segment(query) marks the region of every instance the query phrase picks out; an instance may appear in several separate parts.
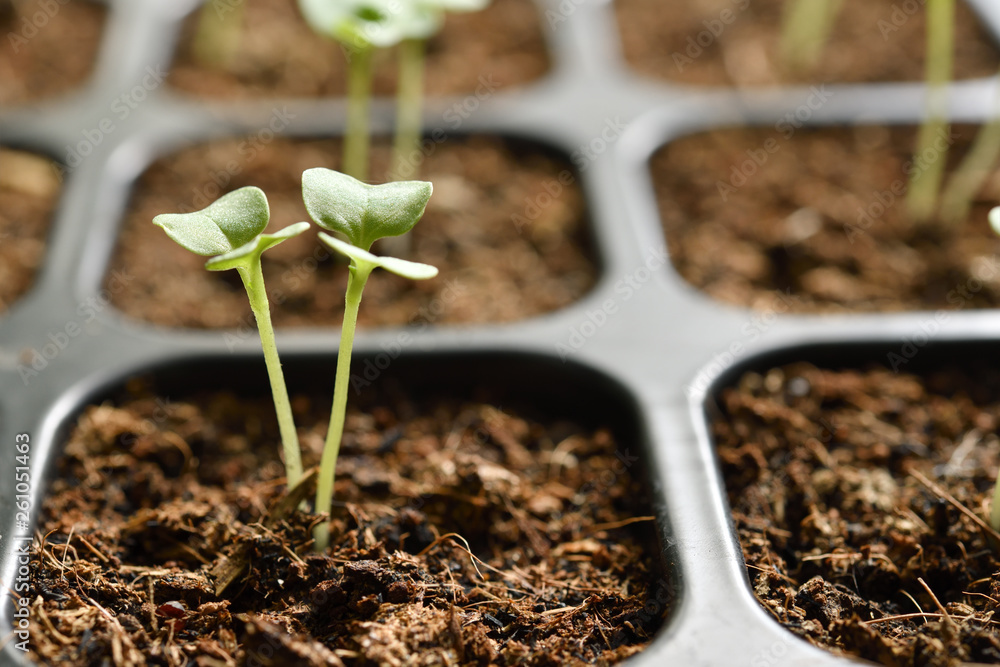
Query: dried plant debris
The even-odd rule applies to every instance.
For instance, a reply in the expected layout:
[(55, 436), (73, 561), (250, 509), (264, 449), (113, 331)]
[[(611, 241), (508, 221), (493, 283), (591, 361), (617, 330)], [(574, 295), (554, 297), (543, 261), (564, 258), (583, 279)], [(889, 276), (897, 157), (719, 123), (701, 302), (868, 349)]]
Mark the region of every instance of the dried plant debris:
[(882, 368), (867, 370), (824, 370), (802, 363), (743, 376), (737, 387), (725, 391), (713, 426), (730, 502), (754, 591), (765, 608), (789, 630), (817, 645), (893, 666), (955, 667), (965, 663), (1000, 664), (1000, 628), (992, 617), (1000, 604), (1000, 537), (986, 523), (1000, 451), (996, 430), (1000, 409), (1000, 373), (993, 369), (942, 369), (919, 376)]
[[(44, 664), (89, 665), (268, 665), (607, 664), (624, 659), (646, 646), (668, 612), (670, 586), (662, 571), (652, 520), (634, 457), (607, 429), (585, 430), (563, 420), (545, 424), (487, 404), (440, 400), (375, 402), (349, 414), (340, 463), (329, 551), (312, 553), (312, 528), (320, 517), (296, 510), (282, 517), (268, 512), (283, 499), (282, 467), (276, 457), (277, 425), (264, 420), (266, 404), (217, 393), (191, 402), (169, 402), (141, 392), (121, 401), (88, 408), (78, 419), (46, 501), (32, 568), (32, 644), (34, 660)], [(307, 466), (316, 464), (322, 444), (326, 401), (300, 396), (294, 399)]]

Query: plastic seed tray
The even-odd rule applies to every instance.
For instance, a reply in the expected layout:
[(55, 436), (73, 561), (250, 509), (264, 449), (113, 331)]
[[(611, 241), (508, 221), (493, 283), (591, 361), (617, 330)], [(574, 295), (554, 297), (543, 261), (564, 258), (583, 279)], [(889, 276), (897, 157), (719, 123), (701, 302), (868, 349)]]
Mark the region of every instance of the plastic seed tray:
[[(799, 316), (726, 307), (695, 291), (674, 273), (668, 260), (646, 163), (653, 152), (674, 138), (698, 130), (729, 125), (915, 123), (921, 120), (925, 91), (921, 84), (833, 85), (750, 91), (680, 87), (635, 77), (622, 60), (612, 4), (585, 0), (556, 0), (538, 5), (553, 64), (546, 78), (472, 103), (472, 98), (429, 99), (425, 111), (425, 131), (455, 134), (454, 111), (466, 108), (457, 132), (526, 138), (558, 149), (574, 162), (588, 205), (602, 275), (586, 298), (556, 313), (502, 326), (435, 326), (416, 331), (393, 363), (417, 373), (431, 363), (488, 370), (501, 382), (542, 387), (628, 422), (653, 492), (666, 564), (662, 586), (672, 597), (666, 623), (649, 648), (628, 661), (635, 665), (837, 665), (851, 662), (813, 647), (783, 629), (753, 599), (708, 434), (705, 410), (716, 388), (747, 368), (793, 359), (884, 362), (890, 353), (925, 358), (982, 353), (1000, 328), (1000, 316), (989, 311), (877, 315)], [(133, 181), (153, 159), (182, 144), (261, 131), (280, 113), (292, 118), (281, 132), (288, 137), (335, 137), (344, 125), (345, 101), (283, 99), (232, 103), (193, 101), (163, 86), (182, 19), (199, 3), (175, 0), (108, 0), (109, 14), (96, 74), (85, 88), (59, 100), (0, 112), (0, 135), (7, 144), (53, 156), (67, 166), (63, 195), (49, 236), (47, 256), (31, 291), (0, 318), (0, 571), (5, 589), (17, 591), (24, 573), (17, 551), (34, 529), (20, 524), (15, 498), (27, 494), (37, 508), (50, 465), (73, 418), (88, 399), (140, 372), (194, 374), (204, 364), (263, 368), (258, 340), (245, 336), (234, 344), (220, 332), (157, 328), (124, 317), (110, 305), (104, 277)], [(279, 344), (291, 381), (313, 362), (332, 364), (338, 339), (327, 330), (279, 330)], [(953, 85), (950, 101), (954, 120), (979, 122), (990, 112), (996, 81), (976, 80)], [(365, 330), (357, 340), (357, 363), (376, 360), (395, 344), (400, 330)], [(1000, 6), (987, 0), (970, 2), (992, 34), (1000, 35)], [(15, 481), (17, 444), (30, 443), (30, 482)], [(374, 107), (374, 132), (391, 131), (392, 101), (379, 100)], [(2, 664), (25, 664), (16, 636), (2, 648)], [(16, 605), (4, 605), (0, 627), (17, 627)]]

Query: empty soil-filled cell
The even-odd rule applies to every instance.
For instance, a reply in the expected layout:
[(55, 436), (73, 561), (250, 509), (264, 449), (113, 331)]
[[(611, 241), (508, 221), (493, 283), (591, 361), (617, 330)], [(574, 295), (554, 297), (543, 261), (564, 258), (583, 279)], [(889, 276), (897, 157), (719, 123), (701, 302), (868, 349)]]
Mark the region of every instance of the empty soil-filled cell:
[[(485, 137), (451, 138), (440, 135), (440, 144), (429, 139), (420, 177), (433, 183), (434, 191), (423, 219), (415, 226), (407, 258), (439, 267), (439, 277), (426, 281), (410, 281), (381, 270), (374, 272), (365, 290), (360, 316), (360, 326), (512, 321), (555, 310), (580, 298), (596, 281), (597, 268), (590, 247), (582, 194), (568, 163), (533, 145)], [(128, 277), (127, 288), (114, 290), (114, 304), (128, 315), (166, 326), (211, 328), (254, 325), (248, 300), (236, 271), (207, 272), (203, 259), (176, 245), (151, 220), (158, 214), (201, 209), (223, 192), (249, 185), (261, 187), (270, 201), (272, 231), (309, 218), (302, 201), (301, 174), (311, 167), (338, 167), (340, 140), (300, 141), (279, 139), (263, 145), (250, 137), (190, 147), (156, 161), (138, 181), (108, 276), (121, 272)], [(318, 240), (314, 229), (265, 253), (264, 273), (276, 326), (333, 325), (341, 321), (347, 277), (346, 264), (334, 259)], [(388, 146), (375, 147), (373, 173), (384, 173), (390, 161)]]
[(82, 0), (0, 0), (0, 34), (4, 35), (4, 48), (0, 49), (0, 105), (5, 107), (34, 102), (66, 93), (82, 85), (92, 73), (100, 45), (106, 10), (102, 5)]
[[(925, 27), (925, 2), (890, 0), (850, 0), (822, 4), (840, 6), (828, 37), (813, 66), (803, 66), (802, 56), (785, 57), (781, 51), (782, 9), (799, 3), (788, 0), (697, 0), (664, 4), (658, 0), (614, 0), (625, 58), (631, 67), (643, 74), (687, 84), (752, 86), (788, 83), (911, 81), (924, 79)], [(1000, 65), (1000, 51), (975, 14), (960, 0), (956, 5), (954, 77), (964, 79), (994, 75)], [(814, 7), (821, 6), (819, 0), (812, 0)]]
[(924, 173), (938, 160), (947, 159), (946, 185), (956, 165), (964, 158), (977, 128), (961, 127), (943, 132), (929, 155), (913, 158), (916, 128), (872, 126), (798, 129), (788, 123), (776, 127), (727, 129), (683, 137), (668, 144), (653, 157), (651, 166), (661, 217), (673, 265), (688, 282), (722, 302), (764, 310), (772, 308), (797, 312), (867, 311), (988, 308), (1000, 305), (1000, 265), (995, 255), (1000, 245), (988, 222), (988, 210), (1000, 201), (1000, 180), (992, 173), (981, 187), (964, 222), (951, 224), (936, 220), (917, 225), (908, 213), (906, 194), (910, 172)]
[[(203, 11), (210, 12), (207, 23), (201, 11), (194, 12), (185, 22), (168, 83), (187, 94), (214, 98), (343, 96), (346, 91), (347, 61), (340, 45), (313, 32), (302, 17), (296, 0), (208, 0)], [(427, 42), (425, 88), (427, 95), (474, 94), (483, 99), (499, 89), (524, 84), (540, 78), (550, 67), (540, 22), (540, 14), (531, 0), (496, 0), (481, 12), (449, 13), (441, 31)], [(376, 51), (374, 91), (377, 96), (396, 93), (397, 57), (394, 49)], [(203, 42), (198, 36), (203, 24), (211, 24), (213, 15), (222, 19), (223, 26), (210, 29), (208, 34), (221, 36)], [(202, 49), (200, 43), (213, 44), (213, 49)]]
[[(522, 359), (438, 359), (412, 364), (400, 357), (371, 387), (352, 397), (337, 472), (329, 550), (314, 552), (311, 529), (322, 519), (294, 502), (279, 504), (287, 492), (278, 453), (278, 433), (260, 363), (204, 360), (169, 367), (169, 382), (156, 371), (81, 409), (71, 426), (40, 511), (40, 535), (33, 552), (31, 647), (34, 660), (43, 664), (94, 665), (122, 651), (134, 665), (162, 654), (165, 645), (193, 662), (238, 662), (260, 656), (294, 665), (387, 664), (608, 664), (623, 660), (646, 647), (666, 616), (670, 597), (631, 407), (596, 379), (552, 362), (536, 371)], [(317, 464), (329, 414), (329, 392), (293, 393), (333, 376), (333, 358), (286, 359), (306, 467)], [(215, 389), (224, 376), (242, 393)], [(213, 389), (191, 393), (206, 380)]]
[(12, 303), (29, 289), (44, 258), (45, 243), (52, 216), (58, 201), (61, 183), (55, 163), (39, 155), (9, 148), (0, 148), (0, 314), (6, 311)]
[(1000, 536), (989, 524), (1000, 446), (996, 432), (1000, 410), (1000, 372), (981, 361), (996, 350), (960, 346), (939, 350), (902, 343), (872, 353), (870, 363), (840, 368), (835, 358), (821, 366), (800, 362), (746, 372), (719, 394), (711, 425), (729, 501), (754, 594), (775, 619), (792, 632), (821, 647), (889, 665), (1000, 664), (1000, 632), (992, 619), (1000, 592)]

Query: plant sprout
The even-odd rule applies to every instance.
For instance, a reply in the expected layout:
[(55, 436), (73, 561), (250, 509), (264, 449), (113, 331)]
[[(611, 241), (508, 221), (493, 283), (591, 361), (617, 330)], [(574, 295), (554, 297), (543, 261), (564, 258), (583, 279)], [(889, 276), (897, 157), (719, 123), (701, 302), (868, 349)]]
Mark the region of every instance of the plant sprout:
[[(372, 243), (381, 238), (401, 235), (410, 230), (422, 217), (433, 187), (429, 182), (412, 181), (394, 182), (375, 186), (366, 184), (348, 175), (327, 169), (315, 168), (303, 172), (303, 199), (310, 217), (322, 228), (335, 233), (344, 239), (320, 232), (320, 239), (333, 250), (349, 258), (350, 264), (330, 423), (322, 456), (316, 494), (315, 512), (329, 513), (331, 509), (336, 467), (344, 427), (351, 358), (358, 313), (364, 287), (371, 273), (377, 266), (404, 277), (416, 280), (428, 279), (437, 275), (438, 270), (432, 266), (391, 257), (379, 257), (369, 253)], [(329, 541), (329, 524), (325, 521), (315, 528), (314, 534), (316, 550), (325, 550)]]
[(245, 0), (208, 0), (203, 6), (198, 14), (196, 33), (192, 47), (194, 55), (198, 62), (209, 67), (223, 68), (230, 64), (239, 49), (245, 11)]
[(169, 237), (183, 247), (199, 255), (212, 257), (206, 262), (206, 269), (213, 271), (236, 269), (244, 284), (258, 327), (275, 405), (284, 454), (288, 486), (293, 488), (302, 477), (303, 472), (299, 446), (288, 395), (278, 356), (261, 266), (261, 256), (264, 251), (309, 229), (309, 222), (299, 222), (273, 234), (262, 233), (269, 220), (269, 206), (265, 195), (258, 187), (245, 187), (227, 194), (201, 211), (183, 214), (164, 214), (156, 216), (153, 222), (165, 230)]
[(919, 131), (915, 152), (918, 158), (926, 154), (937, 154), (924, 170), (916, 169), (911, 173), (906, 202), (911, 216), (917, 224), (928, 224), (935, 215), (938, 195), (943, 176), (946, 159), (947, 149), (935, 152), (934, 144), (941, 133), (947, 131), (947, 86), (952, 76), (953, 62), (955, 11), (955, 0), (927, 0), (927, 30), (926, 77), (928, 89), (927, 116)]
[(843, 0), (786, 0), (783, 9), (780, 49), (782, 59), (788, 69), (799, 71), (808, 71), (816, 66), (835, 23)]
[(397, 96), (397, 120), (393, 156), (393, 164), (390, 180), (397, 180), (415, 175), (406, 172), (407, 158), (420, 141), (426, 41), (441, 29), (446, 12), (468, 12), (479, 11), (487, 6), (491, 0), (413, 0), (421, 10), (419, 21), (410, 21), (408, 26), (404, 26), (406, 37), (399, 45), (399, 70)]
[(1000, 86), (998, 86), (994, 106), (994, 117), (979, 130), (969, 152), (959, 167), (949, 179), (942, 195), (940, 211), (941, 220), (947, 225), (956, 225), (968, 219), (973, 199), (988, 177), (1000, 153)]
[(319, 34), (341, 43), (348, 61), (348, 107), (342, 168), (344, 172), (360, 180), (368, 180), (368, 148), (370, 139), (369, 114), (372, 80), (372, 56), (375, 49), (396, 45), (409, 34), (427, 30), (426, 24), (434, 22), (434, 16), (411, 1), (391, 0), (299, 0), (300, 9), (310, 27)]

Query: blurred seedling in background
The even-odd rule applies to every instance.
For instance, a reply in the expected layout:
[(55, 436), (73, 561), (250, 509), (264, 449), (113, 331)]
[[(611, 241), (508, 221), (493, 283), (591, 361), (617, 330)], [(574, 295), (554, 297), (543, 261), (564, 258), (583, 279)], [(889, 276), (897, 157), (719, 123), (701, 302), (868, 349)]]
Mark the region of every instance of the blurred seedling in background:
[[(429, 279), (437, 275), (438, 270), (432, 266), (391, 257), (379, 257), (370, 252), (371, 245), (380, 238), (399, 236), (409, 231), (421, 218), (432, 192), (432, 186), (429, 182), (403, 181), (374, 186), (366, 184), (348, 175), (327, 169), (315, 168), (302, 173), (303, 199), (310, 216), (317, 225), (335, 234), (319, 233), (320, 239), (333, 250), (349, 258), (350, 264), (330, 423), (321, 460), (316, 496), (315, 512), (330, 514), (337, 461), (344, 428), (351, 358), (359, 308), (365, 285), (372, 271), (379, 267), (401, 276), (415, 280)], [(314, 529), (315, 549), (324, 550), (329, 542), (329, 524), (324, 521)]]
[(416, 162), (411, 159), (414, 150), (418, 150), (420, 145), (426, 46), (426, 42), (441, 29), (447, 12), (472, 12), (484, 9), (491, 0), (411, 0), (420, 9), (421, 15), (430, 19), (411, 22), (399, 47), (399, 67), (396, 124), (392, 169), (388, 180), (399, 180), (416, 176)]
[(225, 68), (232, 64), (240, 47), (242, 36), (245, 11), (245, 0), (207, 0), (199, 12), (195, 37), (192, 48), (194, 56), (199, 63), (206, 67)]
[(210, 271), (237, 270), (246, 289), (251, 307), (257, 322), (274, 401), (282, 444), (289, 489), (297, 484), (303, 473), (299, 444), (287, 391), (277, 351), (261, 266), (261, 256), (264, 251), (305, 231), (310, 225), (306, 222), (299, 222), (273, 234), (262, 233), (269, 221), (269, 206), (263, 191), (255, 187), (244, 187), (225, 195), (203, 210), (184, 214), (164, 214), (156, 216), (153, 222), (165, 230), (170, 238), (186, 249), (199, 255), (212, 257), (205, 264)]
[(348, 61), (348, 104), (342, 164), (342, 171), (359, 180), (368, 180), (370, 131), (369, 114), (373, 74), (372, 62), (375, 49), (395, 46), (412, 34), (422, 34), (430, 30), (435, 21), (434, 13), (414, 3), (401, 0), (299, 0), (299, 7), (308, 24), (318, 34), (336, 41), (341, 45)]
[(780, 46), (781, 57), (786, 69), (796, 72), (807, 72), (815, 68), (819, 62), (840, 11), (843, 0), (786, 0), (783, 6)]
[(926, 226), (938, 223), (945, 229), (952, 229), (968, 220), (973, 200), (989, 176), (1000, 155), (1000, 88), (994, 103), (993, 116), (980, 129), (964, 159), (945, 183), (944, 175), (950, 139), (947, 87), (952, 80), (955, 42), (955, 0), (927, 0), (927, 56), (926, 69), (927, 97), (926, 118), (919, 131), (913, 159), (906, 202), (910, 216), (916, 224)]

